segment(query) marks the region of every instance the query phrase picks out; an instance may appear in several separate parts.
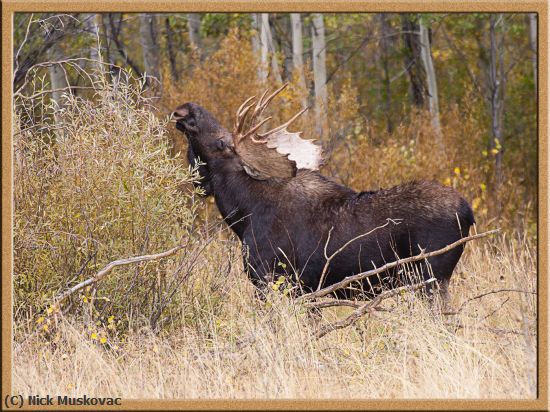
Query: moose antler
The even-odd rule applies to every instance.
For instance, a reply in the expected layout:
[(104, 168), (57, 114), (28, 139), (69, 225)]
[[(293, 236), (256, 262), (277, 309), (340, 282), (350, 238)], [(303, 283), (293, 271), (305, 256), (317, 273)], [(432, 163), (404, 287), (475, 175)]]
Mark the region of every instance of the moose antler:
[[(277, 95), (289, 85), (286, 83), (282, 86), (273, 92), (269, 97), (265, 98), (269, 90), (265, 90), (259, 100), (255, 104), (254, 100), (257, 96), (251, 96), (241, 105), (237, 111), (237, 115), (234, 133), (240, 141), (252, 135), (264, 124), (272, 118), (268, 117), (262, 120), (258, 123), (254, 125), (258, 117), (261, 116), (269, 104), (273, 99)], [(254, 105), (256, 106), (250, 118), (247, 119), (250, 110)], [(247, 131), (243, 133), (246, 123), (252, 126)]]
[(270, 102), (283, 90), (287, 87), (288, 82), (267, 96), (268, 90), (264, 91), (259, 100), (255, 101), (256, 96), (251, 96), (243, 102), (237, 111), (233, 134), (236, 152), (240, 155), (245, 169), (250, 176), (262, 180), (274, 177), (282, 178), (295, 176), (297, 169), (306, 169), (317, 170), (322, 162), (321, 148), (314, 144), (312, 140), (305, 140), (300, 137), (300, 132), (291, 133), (286, 128), (308, 109), (303, 109), (285, 123), (264, 133), (256, 133), (271, 117), (259, 120)]

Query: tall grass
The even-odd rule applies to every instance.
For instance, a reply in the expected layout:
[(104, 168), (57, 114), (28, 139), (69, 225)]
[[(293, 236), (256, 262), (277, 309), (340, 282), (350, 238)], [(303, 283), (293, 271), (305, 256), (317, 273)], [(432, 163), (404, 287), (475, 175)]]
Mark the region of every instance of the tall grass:
[(59, 338), (54, 344), (40, 333), (21, 344), (15, 344), (14, 390), (25, 393), (89, 394), (130, 398), (534, 398), (536, 394), (536, 326), (536, 300), (533, 294), (518, 292), (499, 292), (469, 301), (471, 297), (499, 289), (535, 290), (536, 266), (532, 245), (526, 240), (501, 238), (469, 245), (451, 285), (452, 307), (463, 309), (456, 315), (437, 315), (417, 295), (409, 294), (384, 303), (384, 312), (377, 312), (348, 329), (334, 331), (318, 341), (312, 337), (319, 324), (343, 315), (344, 310), (327, 310), (320, 318), (312, 317), (281, 293), (273, 292), (265, 302), (255, 299), (253, 289), (237, 261), (222, 278), (209, 269), (198, 271), (181, 291), (176, 309), (187, 316), (186, 324), (165, 333), (154, 333), (148, 328), (131, 331), (122, 342), (109, 340), (104, 344), (92, 338), (84, 323), (74, 318), (59, 316), (57, 330)]

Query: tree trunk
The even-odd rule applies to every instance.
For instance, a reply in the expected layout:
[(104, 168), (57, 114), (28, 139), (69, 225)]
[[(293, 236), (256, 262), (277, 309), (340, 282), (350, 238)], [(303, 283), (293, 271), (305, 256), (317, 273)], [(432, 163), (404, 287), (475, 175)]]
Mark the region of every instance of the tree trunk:
[[(490, 54), (489, 65), (489, 83), (491, 115), (491, 121), (492, 139), (490, 143), (490, 148), (495, 150), (495, 189), (498, 194), (502, 181), (502, 168), (504, 141), (502, 131), (503, 106), (504, 98), (504, 76), (503, 53), (504, 30), (502, 26), (504, 23), (503, 15), (491, 13), (489, 19)], [(498, 34), (497, 29), (501, 26)], [(501, 209), (499, 205), (499, 214)]]
[[(156, 17), (150, 13), (140, 14), (140, 28), (139, 32), (143, 58), (144, 68), (148, 81), (149, 85), (152, 86), (154, 91), (160, 87), (161, 78), (159, 68), (160, 59), (159, 58), (159, 51), (157, 39), (157, 34)], [(152, 82), (148, 80), (154, 77), (157, 81)]]
[(302, 108), (307, 107), (307, 95), (306, 93), (307, 89), (304, 72), (303, 55), (303, 48), (302, 25), (301, 18), (299, 13), (291, 13), (290, 16), (291, 21), (292, 43), (292, 59), (293, 75), (298, 75), (297, 82), (303, 94), (301, 101)]
[[(66, 93), (70, 93), (67, 75), (61, 64), (54, 64), (49, 67), (49, 71), (52, 94), (51, 95), (52, 100), (60, 107), (64, 106), (62, 95)], [(63, 59), (63, 55), (62, 52), (56, 44), (48, 52), (49, 61), (58, 61)]]
[(186, 16), (188, 17), (188, 24), (189, 40), (191, 47), (195, 49), (199, 56), (201, 56), (202, 42), (200, 35), (201, 22), (200, 18), (200, 14), (196, 13), (190, 13)]
[[(261, 36), (261, 22), (260, 14), (256, 13), (252, 13), (252, 26), (254, 33), (251, 40), (252, 42), (252, 49), (255, 56), (259, 56), (258, 74), (257, 74), (259, 82), (263, 82), (267, 77), (267, 69), (266, 71), (267, 63), (263, 59), (264, 53), (262, 49)], [(264, 55), (267, 56), (267, 53)]]
[(531, 58), (533, 67), (534, 83), (535, 89), (535, 93), (537, 93), (538, 87), (538, 81), (537, 64), (538, 66), (537, 58), (538, 60), (537, 50), (538, 46), (537, 41), (537, 15), (533, 13), (529, 13), (527, 19), (528, 17), (529, 31), (529, 44), (531, 51)]
[(102, 13), (98, 15), (100, 20), (100, 26), (102, 29), (101, 35), (103, 36), (105, 48), (105, 54), (107, 62), (112, 63), (111, 50), (111, 35), (110, 35), (107, 21), (108, 17), (107, 14)]
[(380, 24), (381, 36), (380, 43), (381, 59), (383, 74), (384, 96), (384, 106), (388, 133), (392, 133), (393, 127), (392, 121), (391, 98), (391, 85), (389, 73), (389, 57), (390, 27), (388, 23), (386, 13), (380, 13)]
[[(63, 95), (72, 93), (69, 87), (68, 77), (66, 72), (61, 64), (54, 64), (48, 67), (49, 72), (51, 91), (52, 89), (51, 98), (58, 108), (61, 109), (67, 105)], [(48, 59), (53, 62), (62, 60), (64, 57), (62, 51), (56, 42), (48, 51)], [(58, 110), (55, 113), (54, 119), (57, 130), (55, 131), (56, 141), (58, 141), (63, 138), (63, 130), (62, 126), (63, 122)]]
[(100, 15), (98, 14), (90, 14), (86, 16), (84, 21), (86, 29), (91, 37), (92, 42), (92, 46), (90, 48), (90, 59), (97, 61), (101, 60), (100, 59), (99, 47), (100, 45), (99, 33)]
[[(261, 13), (261, 38), (260, 36), (261, 44), (261, 63), (266, 68), (269, 58), (271, 62), (271, 70), (274, 78), (277, 83), (282, 83), (282, 80), (276, 56), (274, 44), (269, 21), (269, 13)], [(265, 81), (265, 78), (260, 79)]]
[(431, 53), (431, 48), (429, 32), (426, 26), (421, 22), (418, 22), (422, 61), (425, 69), (428, 92), (427, 96), (432, 125), (435, 133), (436, 143), (440, 151), (444, 154), (444, 146), (442, 138), (439, 114), (438, 92), (437, 87), (436, 76)]
[(419, 27), (413, 16), (406, 14), (402, 14), (402, 26), (404, 46), (405, 64), (405, 70), (407, 71), (410, 81), (410, 86), (412, 102), (417, 108), (424, 108), (426, 87), (424, 79), (425, 75), (421, 63), (421, 50), (419, 38)]
[(174, 42), (174, 34), (170, 22), (170, 18), (166, 16), (165, 22), (166, 40), (168, 57), (170, 65), (170, 71), (172, 80), (178, 80), (178, 72), (177, 65), (176, 52)]
[(276, 36), (278, 37), (279, 45), (281, 51), (283, 56), (283, 79), (288, 80), (292, 78), (293, 64), (292, 39), (291, 41), (290, 35), (292, 31), (291, 24), (291, 20), (289, 15), (286, 14), (281, 17), (280, 21), (282, 26), (282, 35), (275, 31)]
[(313, 63), (314, 79), (315, 101), (316, 132), (321, 138), (328, 133), (328, 123), (326, 113), (328, 106), (327, 88), (326, 83), (327, 79), (326, 70), (326, 50), (325, 33), (323, 15), (315, 12), (312, 16), (312, 45)]

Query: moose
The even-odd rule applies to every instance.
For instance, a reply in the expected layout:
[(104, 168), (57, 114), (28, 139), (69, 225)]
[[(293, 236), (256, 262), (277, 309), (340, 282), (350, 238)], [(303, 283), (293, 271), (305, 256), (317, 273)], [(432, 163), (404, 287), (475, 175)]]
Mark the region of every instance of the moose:
[[(260, 128), (272, 118), (262, 116), (270, 102), (284, 89), (284, 85), (268, 96), (268, 90), (258, 99), (253, 95), (238, 108), (232, 133), (223, 127), (207, 110), (195, 103), (186, 103), (177, 107), (171, 116), (177, 127), (188, 138), (188, 162), (198, 168), (200, 186), (205, 196), (213, 195), (221, 215), (242, 243), (245, 270), (253, 283), (261, 289), (278, 275), (289, 275), (302, 293), (333, 284), (347, 277), (402, 258), (439, 249), (468, 235), (469, 229), (474, 223), (473, 213), (467, 201), (455, 190), (433, 181), (416, 181), (385, 189), (357, 192), (320, 174), (319, 169), (323, 161), (321, 147), (312, 140), (301, 139), (300, 132), (291, 132), (287, 129), (306, 109), (299, 112), (285, 123), (260, 134)], [(435, 276), (438, 287), (431, 283), (425, 287), (431, 296), (437, 289), (445, 302), (448, 298), (448, 283), (463, 251), (462, 245), (445, 253), (414, 264), (414, 272), (424, 280)], [(410, 271), (398, 267), (360, 285), (363, 293), (375, 295), (385, 288), (412, 283)], [(327, 256), (340, 249), (325, 270)]]

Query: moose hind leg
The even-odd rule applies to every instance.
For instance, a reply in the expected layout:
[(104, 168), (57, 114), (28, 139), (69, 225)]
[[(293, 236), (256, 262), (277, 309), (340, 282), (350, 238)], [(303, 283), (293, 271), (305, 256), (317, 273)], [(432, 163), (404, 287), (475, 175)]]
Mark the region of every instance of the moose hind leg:
[(428, 285), (430, 287), (427, 291), (429, 296), (433, 298), (435, 293), (438, 294), (442, 304), (442, 309), (445, 310), (449, 307), (450, 301), (449, 285), (452, 274), (463, 252), (463, 247), (460, 246), (442, 255), (439, 255), (428, 259), (433, 275), (437, 279), (437, 284), (434, 282)]

